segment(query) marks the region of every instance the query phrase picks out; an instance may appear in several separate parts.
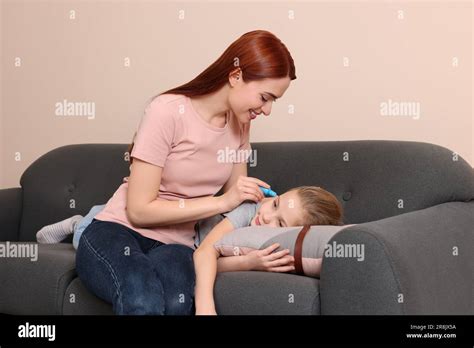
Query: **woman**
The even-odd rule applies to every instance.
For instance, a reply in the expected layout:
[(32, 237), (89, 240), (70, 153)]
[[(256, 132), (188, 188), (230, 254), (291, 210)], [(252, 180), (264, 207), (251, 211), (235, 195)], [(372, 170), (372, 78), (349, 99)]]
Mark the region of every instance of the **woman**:
[[(195, 223), (199, 220), (232, 210), (246, 200), (258, 202), (264, 198), (258, 186), (269, 187), (267, 183), (255, 178), (247, 177), (247, 166), (245, 162), (216, 160), (218, 151), (250, 150), (249, 136), (250, 122), (261, 113), (268, 116), (271, 111), (271, 103), (284, 94), (291, 81), (296, 79), (293, 59), (284, 44), (270, 32), (259, 30), (244, 34), (227, 48), (225, 52), (207, 69), (190, 82), (154, 97), (147, 107), (133, 142), (131, 154), (132, 161), (129, 179), (120, 186), (101, 211), (83, 233), (77, 251), (76, 266), (79, 277), (87, 288), (97, 296), (112, 304), (115, 314), (193, 314), (195, 277), (193, 262)], [(220, 196), (214, 196), (222, 187), (224, 193)]]

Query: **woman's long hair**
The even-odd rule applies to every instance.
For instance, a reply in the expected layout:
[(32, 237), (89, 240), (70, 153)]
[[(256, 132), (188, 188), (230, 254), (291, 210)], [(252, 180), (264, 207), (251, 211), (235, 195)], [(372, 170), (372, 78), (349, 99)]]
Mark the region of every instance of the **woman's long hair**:
[[(292, 80), (296, 80), (294, 61), (285, 45), (273, 33), (263, 30), (255, 30), (244, 34), (230, 45), (218, 59), (205, 70), (192, 80), (182, 85), (166, 91), (152, 97), (151, 101), (163, 94), (180, 94), (189, 97), (202, 96), (215, 92), (224, 86), (228, 81), (228, 76), (231, 71), (240, 68), (243, 74), (242, 79), (247, 82), (260, 80), (270, 78), (283, 78), (288, 76)], [(128, 148), (128, 152), (130, 155), (134, 145), (135, 133), (131, 143)], [(132, 162), (131, 156), (129, 161)]]

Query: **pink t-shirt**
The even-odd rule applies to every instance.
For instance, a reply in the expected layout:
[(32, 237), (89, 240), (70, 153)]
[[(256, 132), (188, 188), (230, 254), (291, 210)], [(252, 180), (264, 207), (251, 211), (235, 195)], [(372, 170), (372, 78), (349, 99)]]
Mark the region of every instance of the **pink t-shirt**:
[[(243, 162), (251, 149), (249, 141), (249, 124), (241, 125), (232, 113), (226, 125), (222, 128), (209, 124), (196, 112), (189, 97), (177, 94), (164, 94), (157, 97), (147, 106), (137, 131), (131, 156), (163, 168), (158, 200), (174, 200), (195, 198), (215, 195), (230, 178), (234, 162)], [(126, 200), (129, 181), (124, 180), (101, 212), (94, 217), (98, 220), (116, 222), (131, 228), (146, 237), (166, 243), (178, 243), (194, 248), (195, 221), (153, 228), (141, 228), (131, 225), (126, 213)], [(248, 150), (239, 154), (238, 150)]]

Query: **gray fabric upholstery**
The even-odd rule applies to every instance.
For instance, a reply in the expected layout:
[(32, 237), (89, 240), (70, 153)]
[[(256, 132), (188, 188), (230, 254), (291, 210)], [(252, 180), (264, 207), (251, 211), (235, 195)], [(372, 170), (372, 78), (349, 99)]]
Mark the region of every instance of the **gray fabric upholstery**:
[(63, 304), (63, 315), (113, 315), (112, 306), (109, 304), (103, 301), (87, 290), (80, 280), (79, 278), (75, 278), (70, 284), (66, 291)]
[(36, 262), (28, 258), (8, 258), (0, 259), (0, 278), (2, 282), (0, 289), (0, 313), (25, 315), (30, 314), (53, 315), (62, 313), (63, 297), (67, 287), (76, 276), (75, 267), (75, 252), (71, 244), (60, 243), (49, 245), (38, 245), (38, 256)]
[(18, 240), (19, 228), (22, 209), (22, 188), (10, 188), (0, 190), (0, 220), (1, 224), (0, 231), (0, 241), (14, 241)]
[(323, 258), (320, 282), (321, 304), (322, 314), (425, 314), (429, 315), (444, 314), (473, 314), (474, 255), (472, 251), (474, 243), (474, 200), (468, 203), (452, 202), (442, 204), (422, 210), (355, 226), (346, 229), (335, 235), (328, 243), (365, 244), (365, 260), (361, 263), (353, 258)]
[[(269, 183), (276, 192), (280, 193), (296, 186), (318, 184), (335, 195), (343, 204), (345, 211), (345, 224), (363, 223), (426, 208), (449, 201), (468, 201), (474, 198), (474, 178), (473, 168), (464, 160), (453, 161), (452, 151), (437, 145), (419, 142), (375, 140), (355, 141), (254, 143), (251, 148), (257, 149), (257, 166), (249, 168), (249, 176), (257, 177)], [(397, 199), (404, 199), (404, 209), (398, 209)], [(342, 160), (346, 152), (349, 157), (349, 161)]]
[(290, 274), (263, 272), (251, 271), (253, 272), (224, 272), (218, 274), (214, 291), (216, 310), (219, 315), (270, 315), (274, 314), (285, 315), (320, 315), (319, 286), (319, 280), (314, 278)]
[(40, 157), (28, 167), (21, 177), (20, 184), (23, 189), (23, 211), (19, 235), (19, 240), (26, 241), (34, 241), (36, 233), (41, 227), (78, 214), (85, 216), (93, 205), (105, 204), (122, 182), (122, 178), (129, 175), (129, 163), (123, 159), (127, 146), (116, 144), (84, 144), (82, 145), (68, 145), (53, 150)]
[[(464, 249), (473, 242), (474, 169), (461, 158), (454, 162), (452, 151), (436, 145), (418, 142), (371, 140), (356, 141), (252, 143), (252, 148), (257, 151), (257, 167), (249, 166), (249, 175), (269, 182), (277, 193), (299, 185), (319, 185), (330, 191), (342, 202), (345, 212), (344, 224), (361, 224), (344, 230), (335, 235), (331, 240), (365, 243), (366, 260), (362, 263), (349, 259), (324, 258), (321, 280), (296, 275), (259, 272), (230, 272), (217, 275), (215, 290), (217, 309), (220, 314), (372, 314), (473, 313), (472, 305), (467, 305), (469, 288), (472, 296), (472, 257)], [(85, 215), (93, 205), (105, 204), (129, 173), (129, 162), (123, 160), (128, 144), (79, 144), (60, 147), (42, 156), (29, 166), (20, 179), (21, 188), (0, 189), (0, 240), (34, 241), (36, 232), (42, 227), (77, 214)], [(16, 314), (110, 314), (112, 307), (88, 292), (76, 277), (74, 269), (74, 249), (66, 243), (52, 246), (40, 246), (38, 262), (21, 259), (0, 259), (0, 312)], [(448, 257), (454, 243), (461, 245), (458, 258)], [(405, 301), (400, 304), (394, 300), (402, 292)], [(288, 301), (289, 294), (294, 294), (294, 304)], [(75, 301), (71, 303), (69, 295), (74, 295)]]

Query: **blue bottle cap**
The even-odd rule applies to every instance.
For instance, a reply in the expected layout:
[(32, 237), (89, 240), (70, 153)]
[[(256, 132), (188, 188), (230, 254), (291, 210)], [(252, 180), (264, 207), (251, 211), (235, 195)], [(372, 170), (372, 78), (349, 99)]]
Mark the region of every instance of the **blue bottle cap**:
[(259, 186), (262, 191), (263, 192), (265, 196), (276, 197), (277, 195), (277, 193), (270, 189), (269, 189)]

